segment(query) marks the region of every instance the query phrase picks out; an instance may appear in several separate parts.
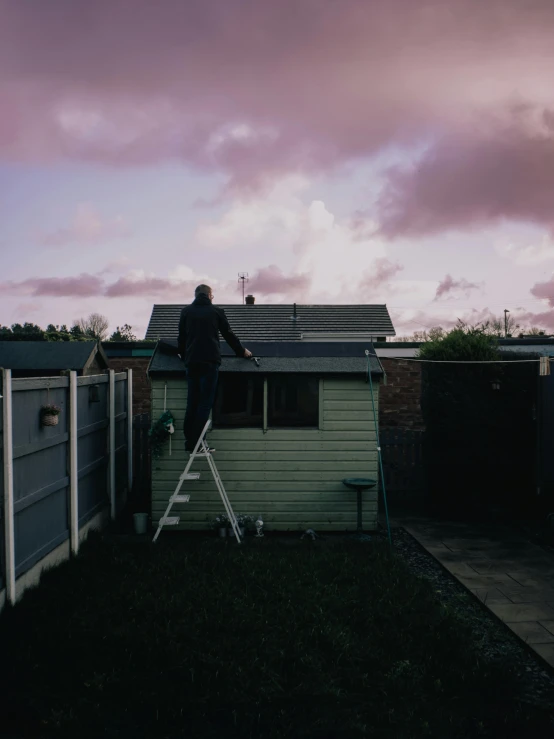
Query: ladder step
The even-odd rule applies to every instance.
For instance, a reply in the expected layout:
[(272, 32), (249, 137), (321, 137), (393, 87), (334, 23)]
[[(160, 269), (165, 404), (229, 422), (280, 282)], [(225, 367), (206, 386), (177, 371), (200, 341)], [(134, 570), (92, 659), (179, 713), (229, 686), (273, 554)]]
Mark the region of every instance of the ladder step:
[(178, 516), (169, 516), (167, 517), (162, 517), (159, 522), (161, 526), (168, 525), (176, 525), (180, 522), (180, 517)]
[(190, 495), (183, 495), (179, 494), (177, 495), (173, 495), (170, 499), (171, 502), (179, 502), (188, 503), (190, 500)]
[(180, 478), (178, 479), (183, 480), (196, 480), (200, 478), (200, 473), (189, 473), (185, 474), (182, 474)]

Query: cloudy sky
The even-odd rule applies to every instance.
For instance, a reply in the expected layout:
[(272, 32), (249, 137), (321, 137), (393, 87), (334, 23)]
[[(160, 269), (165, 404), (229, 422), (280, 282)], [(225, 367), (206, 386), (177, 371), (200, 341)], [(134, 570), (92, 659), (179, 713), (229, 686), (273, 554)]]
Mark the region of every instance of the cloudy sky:
[(521, 325), (554, 330), (554, 3), (548, 0), (195, 0), (0, 0), (0, 322), (67, 323), (95, 311), (107, 315), (111, 329), (128, 322), (142, 338), (154, 303), (187, 303), (199, 281), (213, 285), (216, 303), (241, 302), (237, 273), (249, 273), (248, 291), (263, 303), (387, 303), (399, 336), (436, 325), (451, 326), (458, 317), (474, 323), (508, 309)]

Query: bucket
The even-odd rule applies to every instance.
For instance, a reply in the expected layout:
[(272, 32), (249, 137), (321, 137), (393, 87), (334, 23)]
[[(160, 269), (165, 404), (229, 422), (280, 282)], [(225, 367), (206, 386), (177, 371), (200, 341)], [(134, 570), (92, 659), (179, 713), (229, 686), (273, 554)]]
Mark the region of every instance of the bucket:
[(133, 515), (134, 521), (134, 528), (136, 534), (143, 534), (147, 533), (148, 521), (148, 513), (136, 513)]

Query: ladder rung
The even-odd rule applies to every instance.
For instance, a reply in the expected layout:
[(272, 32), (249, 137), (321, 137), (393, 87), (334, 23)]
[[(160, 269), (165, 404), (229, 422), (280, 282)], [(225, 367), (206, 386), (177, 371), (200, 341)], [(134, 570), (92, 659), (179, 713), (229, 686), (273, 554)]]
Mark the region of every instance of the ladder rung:
[(176, 525), (180, 522), (180, 517), (178, 516), (169, 516), (167, 517), (162, 517), (159, 522), (161, 526), (168, 525)]
[(171, 502), (179, 502), (188, 503), (190, 500), (190, 495), (186, 495), (176, 494), (178, 495), (173, 495), (170, 499)]
[(200, 473), (189, 473), (185, 474), (182, 474), (180, 478), (178, 479), (183, 480), (195, 480), (200, 478)]

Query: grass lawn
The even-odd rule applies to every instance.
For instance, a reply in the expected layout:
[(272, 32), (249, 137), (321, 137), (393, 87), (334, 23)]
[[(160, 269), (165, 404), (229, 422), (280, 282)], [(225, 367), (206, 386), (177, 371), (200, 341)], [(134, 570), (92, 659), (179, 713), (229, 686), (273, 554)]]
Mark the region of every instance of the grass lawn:
[(7, 684), (1, 692), (0, 735), (8, 737), (202, 737), (409, 737), (547, 737), (548, 720), (538, 709), (521, 707), (509, 665), (485, 663), (474, 649), (467, 629), (435, 600), (430, 585), (414, 577), (385, 544), (327, 539), (323, 542), (247, 539), (242, 546), (214, 538), (164, 534), (155, 545), (93, 534), (77, 558), (46, 574), (39, 588), (28, 592), (15, 608), (6, 609), (0, 618), (0, 665)]

